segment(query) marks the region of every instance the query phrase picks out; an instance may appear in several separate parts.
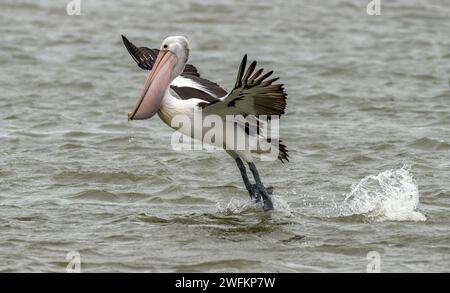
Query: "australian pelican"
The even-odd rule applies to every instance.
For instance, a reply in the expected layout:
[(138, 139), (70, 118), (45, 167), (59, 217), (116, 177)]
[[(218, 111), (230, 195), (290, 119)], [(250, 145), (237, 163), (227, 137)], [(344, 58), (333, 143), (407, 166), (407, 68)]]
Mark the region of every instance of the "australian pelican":
[[(227, 115), (235, 115), (254, 116), (259, 123), (258, 117), (269, 115), (278, 117), (285, 113), (286, 101), (286, 94), (282, 84), (276, 84), (277, 78), (268, 79), (273, 70), (263, 74), (262, 68), (255, 71), (257, 62), (253, 61), (247, 68), (247, 55), (244, 56), (239, 68), (236, 82), (234, 88), (228, 93), (217, 84), (201, 77), (194, 65), (187, 64), (190, 50), (188, 41), (185, 37), (177, 36), (166, 38), (159, 49), (150, 49), (146, 47), (135, 47), (125, 36), (121, 36), (128, 51), (139, 67), (150, 72), (133, 111), (128, 113), (128, 120), (147, 119), (157, 114), (166, 124), (175, 129), (171, 124), (172, 118), (180, 114), (192, 117), (194, 110), (201, 109), (204, 115), (216, 114), (223, 118)], [(231, 157), (235, 160), (252, 201), (257, 202), (263, 201), (263, 207), (266, 211), (274, 209), (271, 198), (272, 188), (263, 185), (255, 165), (253, 156), (259, 150), (250, 150), (234, 149), (222, 140), (221, 145)], [(277, 142), (277, 156), (282, 162), (289, 161), (286, 146)], [(244, 161), (248, 164), (256, 184), (251, 183), (248, 177)], [(248, 125), (238, 128), (249, 137)], [(264, 143), (271, 145), (273, 141), (268, 138), (264, 138)], [(191, 132), (186, 134), (198, 139), (202, 137), (195, 137)], [(255, 134), (260, 137), (260, 133)]]

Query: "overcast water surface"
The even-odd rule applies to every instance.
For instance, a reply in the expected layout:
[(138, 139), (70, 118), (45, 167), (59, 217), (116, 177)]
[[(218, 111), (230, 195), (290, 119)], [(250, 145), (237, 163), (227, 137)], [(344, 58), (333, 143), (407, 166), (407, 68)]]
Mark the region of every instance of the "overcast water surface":
[[(81, 272), (366, 272), (368, 263), (381, 257), (381, 272), (450, 272), (450, 37), (450, 5), (448, 1), (381, 1), (381, 16), (369, 16), (366, 12), (367, 1), (198, 1), (81, 1), (81, 15), (66, 15), (66, 1), (1, 0), (0, 10), (0, 272), (66, 272), (68, 252), (74, 251), (81, 254)], [(172, 130), (155, 117), (151, 120), (127, 122), (127, 112), (133, 108), (147, 73), (138, 68), (122, 44), (121, 33), (137, 45), (159, 47), (165, 36), (182, 34), (188, 37), (191, 47), (190, 62), (198, 67), (202, 75), (231, 90), (241, 58), (246, 53), (262, 67), (275, 70), (288, 92), (287, 114), (281, 120), (281, 136), (289, 149), (291, 163), (257, 162), (264, 183), (274, 187), (275, 212), (266, 213), (257, 205), (250, 202), (234, 162), (225, 152), (176, 152), (169, 146)]]

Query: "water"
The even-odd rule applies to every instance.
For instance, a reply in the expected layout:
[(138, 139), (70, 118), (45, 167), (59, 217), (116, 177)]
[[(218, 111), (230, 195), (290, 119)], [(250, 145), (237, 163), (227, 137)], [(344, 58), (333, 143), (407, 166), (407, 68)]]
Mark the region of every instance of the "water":
[[(381, 16), (367, 16), (366, 1), (329, 1), (325, 4), (306, 1), (163, 1), (142, 0), (131, 3), (95, 1), (82, 1), (81, 16), (67, 16), (66, 1), (2, 0), (0, 11), (0, 272), (64, 272), (67, 266), (66, 255), (72, 251), (80, 252), (82, 272), (174, 272), (189, 271), (212, 272), (332, 272), (337, 271), (366, 272), (368, 252), (375, 251), (380, 255), (382, 272), (450, 272), (450, 134), (450, 37), (450, 7), (447, 1), (382, 1)], [(157, 47), (167, 35), (185, 34), (191, 41), (191, 62), (197, 65), (203, 75), (230, 89), (233, 84), (241, 57), (247, 53), (265, 68), (275, 69), (288, 91), (288, 111), (281, 124), (281, 135), (290, 149), (290, 164), (263, 162), (257, 164), (264, 182), (275, 187), (275, 213), (264, 213), (259, 206), (250, 203), (233, 161), (223, 152), (175, 152), (169, 146), (171, 130), (157, 118), (146, 121), (127, 122), (127, 112), (132, 109), (146, 74), (136, 66), (121, 43), (122, 32), (136, 44)]]

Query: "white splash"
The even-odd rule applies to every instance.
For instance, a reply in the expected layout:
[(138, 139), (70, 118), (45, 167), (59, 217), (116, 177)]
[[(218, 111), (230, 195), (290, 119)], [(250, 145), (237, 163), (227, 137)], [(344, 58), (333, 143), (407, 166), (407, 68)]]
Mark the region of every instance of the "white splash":
[(216, 207), (217, 212), (223, 214), (239, 214), (257, 205), (253, 203), (248, 200), (238, 199), (237, 199), (233, 197), (229, 202), (225, 204), (220, 202), (217, 202)]
[[(367, 220), (380, 222), (385, 221), (426, 221), (426, 217), (418, 210), (419, 204), (419, 193), (418, 186), (411, 172), (409, 165), (405, 165), (399, 169), (387, 170), (376, 175), (370, 175), (360, 180), (357, 184), (353, 184), (349, 193), (344, 195), (345, 199), (334, 197), (332, 195), (316, 197), (305, 194), (301, 195), (294, 189), (286, 194), (273, 194), (272, 199), (274, 206), (274, 214), (289, 217), (299, 214), (324, 217), (328, 218), (360, 216)], [(260, 210), (262, 207), (262, 203), (254, 203), (245, 198), (231, 198), (231, 200), (224, 202), (218, 202), (216, 205), (216, 212), (224, 214), (238, 214), (253, 210)], [(297, 195), (296, 199), (303, 198), (303, 207), (300, 209), (292, 208), (287, 200), (290, 195)]]
[[(262, 209), (262, 203), (254, 203), (247, 199), (246, 200), (242, 199), (237, 199), (233, 197), (230, 201), (226, 203), (222, 203), (218, 202), (216, 205), (216, 212), (224, 214), (238, 214), (246, 211), (252, 209)], [(283, 214), (285, 216), (289, 217), (293, 215), (291, 208), (288, 202), (281, 196), (276, 194), (272, 194), (271, 196), (274, 207), (274, 212)]]
[(353, 185), (351, 191), (346, 197), (341, 207), (341, 215), (345, 216), (356, 215), (365, 215), (369, 220), (382, 221), (425, 221), (426, 217), (421, 212), (417, 211), (419, 203), (419, 192), (417, 184), (411, 173), (409, 166), (406, 165), (399, 169), (385, 171), (377, 175), (371, 175), (364, 178), (357, 184)]

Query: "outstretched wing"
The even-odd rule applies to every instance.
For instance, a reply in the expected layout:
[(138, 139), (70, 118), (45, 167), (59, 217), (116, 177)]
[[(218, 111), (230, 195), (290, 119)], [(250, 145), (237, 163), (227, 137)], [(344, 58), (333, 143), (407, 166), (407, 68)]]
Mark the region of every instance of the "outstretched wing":
[(145, 70), (151, 70), (159, 52), (159, 49), (152, 49), (145, 47), (137, 47), (130, 42), (129, 41), (126, 37), (122, 35), (122, 38), (123, 42), (129, 53), (132, 57), (139, 67)]
[[(126, 37), (122, 35), (123, 42), (129, 53), (132, 57), (139, 67), (145, 70), (151, 70), (157, 57), (159, 53), (159, 49), (151, 49), (147, 47), (137, 47), (130, 42)], [(190, 64), (186, 64), (185, 68), (182, 74), (199, 77), (200, 75), (196, 67)]]
[[(201, 102), (198, 105), (203, 108), (203, 115), (215, 114), (220, 116), (233, 115), (242, 115), (247, 118), (245, 123), (236, 124), (243, 128), (248, 135), (256, 135), (261, 139), (266, 140), (267, 143), (272, 143), (271, 139), (262, 135), (261, 130), (267, 126), (267, 123), (261, 119), (260, 115), (281, 115), (285, 113), (287, 95), (282, 84), (276, 84), (277, 78), (268, 79), (273, 73), (273, 71), (266, 72), (261, 68), (255, 71), (257, 62), (253, 61), (247, 68), (247, 55), (245, 55), (240, 65), (235, 85), (232, 91), (218, 101), (209, 103)], [(282, 161), (289, 161), (289, 157), (287, 147), (278, 140), (279, 153), (278, 158)], [(249, 133), (250, 126), (254, 127), (256, 133)]]
[[(217, 84), (201, 77), (196, 67), (191, 64), (186, 64), (183, 72), (180, 77), (175, 78), (171, 84), (171, 89), (182, 99), (188, 99), (195, 98), (204, 100), (206, 102), (213, 102), (226, 95), (228, 93)], [(152, 49), (145, 47), (137, 47), (130, 42), (126, 37), (122, 35), (122, 39), (125, 46), (132, 57), (139, 67), (145, 70), (151, 70), (159, 53), (159, 49)]]
[(226, 96), (215, 102), (209, 103), (198, 103), (203, 109), (204, 114), (215, 114), (223, 116), (228, 115), (253, 115), (257, 116), (262, 115), (281, 115), (285, 113), (287, 95), (282, 84), (275, 83), (279, 78), (267, 79), (273, 74), (273, 70), (264, 74), (262, 68), (255, 71), (257, 62), (253, 61), (247, 68), (247, 55), (245, 55), (240, 65), (235, 85), (232, 91)]

